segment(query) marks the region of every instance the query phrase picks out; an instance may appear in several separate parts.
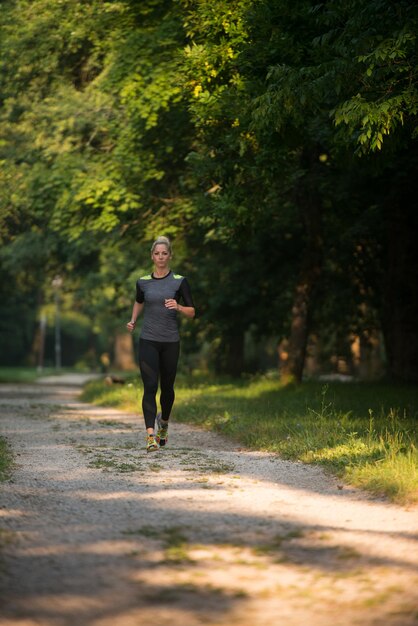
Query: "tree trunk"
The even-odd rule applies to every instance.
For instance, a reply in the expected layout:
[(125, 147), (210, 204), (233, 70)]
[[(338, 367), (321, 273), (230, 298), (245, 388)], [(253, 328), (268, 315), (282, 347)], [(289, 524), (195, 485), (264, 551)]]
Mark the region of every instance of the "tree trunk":
[(127, 333), (123, 333), (121, 334), (117, 334), (115, 338), (114, 349), (114, 356), (113, 367), (118, 370), (136, 370), (137, 366), (135, 362), (132, 338), (131, 334)]
[(235, 334), (229, 337), (227, 346), (225, 370), (227, 374), (238, 378), (242, 373), (244, 369), (244, 333), (240, 332), (239, 334)]
[(313, 265), (312, 268), (301, 272), (300, 278), (296, 287), (293, 305), (291, 314), (292, 316), (288, 348), (288, 357), (282, 367), (281, 375), (283, 380), (290, 381), (301, 382), (302, 378), (306, 355), (307, 343), (311, 328), (311, 321), (315, 288), (319, 278), (320, 270), (318, 265)]
[(296, 200), (305, 229), (306, 243), (302, 256), (300, 274), (296, 285), (291, 315), (291, 324), (288, 345), (288, 358), (283, 364), (281, 370), (281, 378), (285, 381), (301, 382), (304, 368), (308, 338), (310, 333), (315, 291), (321, 272), (322, 254), (321, 202), (318, 187), (319, 176), (317, 170), (319, 161), (317, 151), (313, 151), (302, 156), (302, 165), (307, 172), (295, 194)]
[(236, 377), (240, 376), (244, 369), (244, 331), (235, 331), (234, 334), (223, 335), (222, 340), (218, 348), (215, 363), (215, 369), (218, 374), (227, 374)]
[[(415, 207), (411, 206), (411, 201), (404, 196), (396, 197), (395, 203), (390, 208), (390, 217), (388, 221), (388, 262), (384, 285), (383, 328), (388, 364), (388, 373), (392, 379), (408, 382), (418, 382), (418, 292), (417, 288), (418, 272), (418, 248), (415, 235), (418, 231), (418, 215)], [(417, 196), (411, 188), (410, 192), (414, 202)]]

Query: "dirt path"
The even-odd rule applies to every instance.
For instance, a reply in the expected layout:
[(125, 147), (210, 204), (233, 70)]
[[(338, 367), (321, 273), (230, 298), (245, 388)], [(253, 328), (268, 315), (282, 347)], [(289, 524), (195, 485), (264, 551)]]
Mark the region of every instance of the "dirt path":
[(138, 416), (95, 407), (77, 402), (77, 387), (44, 385), (0, 386), (1, 433), (12, 443), (17, 463), (12, 480), (2, 485), (0, 513), (0, 560), (1, 626), (212, 626), (285, 626), (418, 625), (418, 512), (391, 505), (346, 487), (340, 489), (337, 481), (315, 468), (283, 461), (273, 455), (243, 450), (214, 434), (173, 423), (168, 448), (147, 455), (144, 450), (143, 424)]

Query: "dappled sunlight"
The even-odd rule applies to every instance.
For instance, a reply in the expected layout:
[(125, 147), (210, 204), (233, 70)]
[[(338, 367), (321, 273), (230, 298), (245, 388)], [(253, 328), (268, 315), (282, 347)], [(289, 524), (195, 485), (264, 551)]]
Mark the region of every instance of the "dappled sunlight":
[(121, 500), (125, 499), (141, 501), (143, 494), (139, 492), (135, 494), (130, 491), (108, 492), (95, 492), (91, 490), (76, 490), (71, 494), (73, 498), (77, 498), (81, 496), (84, 501), (90, 501), (102, 502), (112, 500)]
[[(27, 610), (32, 616), (42, 615), (44, 619), (52, 619), (55, 621), (56, 618), (74, 620), (80, 619), (92, 613), (97, 614), (97, 612), (102, 613), (111, 610), (112, 603), (116, 602), (112, 594), (106, 598), (99, 595), (95, 597), (90, 597), (83, 594), (72, 593), (63, 591), (62, 593), (58, 593), (33, 596), (27, 599)], [(65, 622), (69, 624), (72, 622)]]
[(74, 403), (64, 407), (63, 406), (60, 418), (70, 419), (79, 418), (77, 419), (88, 418), (93, 421), (97, 419), (102, 420), (105, 411), (108, 419), (112, 416), (115, 420), (117, 419), (128, 422), (134, 420), (138, 422), (139, 418), (138, 414), (130, 414), (119, 409), (112, 409), (106, 408), (106, 411), (101, 407), (95, 405), (89, 404)]
[[(31, 595), (25, 599), (25, 610), (44, 618), (61, 615), (61, 618), (89, 619), (94, 612), (98, 624), (110, 624), (113, 618), (119, 624), (143, 623), (147, 616), (154, 615), (154, 623), (165, 623), (158, 621), (165, 616), (184, 616), (187, 624), (202, 623), (234, 623), (252, 626), (255, 614), (260, 608), (273, 619), (287, 602), (296, 602), (303, 615), (314, 607), (317, 612), (329, 601), (329, 588), (335, 593), (334, 604), (341, 611), (351, 611), (357, 604), (361, 609), (369, 601), (373, 606), (380, 593), (385, 595), (385, 602), (380, 602), (384, 611), (384, 604), (408, 589), (409, 579), (406, 572), (398, 576), (396, 586), (379, 582), (387, 564), (377, 561), (365, 570), (362, 553), (337, 544), (327, 545), (327, 538), (321, 534), (312, 535), (302, 532), (272, 537), (270, 541), (249, 546), (226, 543), (212, 544), (195, 544), (182, 538), (181, 543), (164, 541), (164, 529), (160, 528), (155, 537), (139, 536), (132, 537), (131, 550), (126, 552), (124, 560), (118, 558), (113, 547), (104, 545), (106, 561), (115, 581), (110, 588), (103, 590), (100, 561), (89, 566), (97, 581), (84, 590), (69, 592), (57, 587), (56, 593)], [(101, 555), (99, 542), (94, 548), (88, 546), (84, 553)], [(129, 544), (120, 543), (119, 548), (124, 551), (129, 548)], [(73, 557), (67, 564), (73, 568)], [(411, 603), (415, 596), (411, 589)], [(361, 601), (357, 595), (361, 589)], [(84, 566), (81, 560), (77, 567)], [(76, 586), (83, 586), (81, 580)]]
[(0, 518), (16, 518), (21, 517), (26, 515), (28, 514), (24, 511), (20, 509), (12, 509), (0, 508)]
[(0, 404), (0, 626), (418, 626), (418, 263), (417, 228), (418, 164), (417, 3), (412, 1), (288, 2), (281, 0), (212, 0), (165, 2), (154, 0), (6, 0), (1, 3), (0, 228)]
[(417, 537), (414, 513), (369, 497), (327, 475), (319, 468), (284, 460), (272, 453), (252, 451), (212, 433), (174, 422), (170, 432), (169, 448), (146, 454), (142, 429), (137, 416), (97, 407), (91, 412), (73, 400), (72, 408), (54, 407), (52, 414), (38, 403), (27, 420), (25, 406), (5, 419), (8, 434), (21, 449), (15, 483), (4, 482), (4, 495), (11, 507), (2, 509), (4, 524), (13, 528), (19, 540), (5, 546), (5, 559), (13, 574), (10, 584), (0, 580), (0, 585), (16, 620), (28, 618), (47, 626), (136, 626), (149, 623), (170, 626), (177, 622), (191, 626), (256, 626), (262, 613), (265, 623), (275, 623), (279, 614), (291, 625), (308, 623), (314, 611), (323, 626), (336, 623), (331, 611), (352, 616), (358, 611), (364, 624), (372, 624), (377, 615), (374, 608), (379, 601), (379, 619), (414, 602), (418, 591)]
[[(298, 546), (300, 562), (314, 563), (317, 552), (324, 549), (323, 542), (314, 550), (312, 543), (317, 535), (331, 533), (333, 545), (346, 546), (355, 545), (361, 554), (381, 559), (382, 539), (389, 556), (384, 559), (389, 565), (416, 568), (415, 553), (418, 534), (410, 531), (410, 520), (400, 518), (395, 539), (393, 535), (393, 517), (397, 511), (388, 512), (384, 502), (367, 502), (367, 518), (363, 518), (364, 502), (357, 503), (349, 498), (350, 519), (347, 515), (347, 501), (345, 496), (322, 496), (299, 490), (292, 497), (290, 488), (280, 490), (280, 495), (274, 495), (275, 483), (257, 484), (257, 499), (246, 496), (239, 486), (240, 478), (222, 477), (226, 484), (215, 484), (215, 490), (204, 488), (200, 485), (186, 484), (179, 476), (173, 487), (154, 481), (144, 487), (132, 485), (130, 490), (110, 491), (104, 487), (103, 492), (86, 489), (80, 490), (76, 481), (71, 489), (60, 495), (62, 511), (69, 511), (67, 527), (73, 538), (71, 544), (54, 544), (51, 554), (80, 554), (122, 555), (132, 543), (132, 550), (143, 548), (142, 538), (147, 536), (150, 519), (152, 523), (151, 539), (165, 532), (163, 528), (180, 527), (191, 537), (190, 541), (211, 550), (230, 542), (230, 528), (241, 528), (235, 539), (238, 546), (255, 550), (272, 542), (274, 555), (274, 537), (281, 533), (290, 546)], [(76, 503), (83, 503), (79, 519), (71, 517)], [(89, 538), (92, 532), (103, 535), (100, 541), (92, 542)], [(101, 515), (94, 519), (95, 512), (89, 508), (95, 504), (101, 508)], [(122, 523), (124, 510), (130, 511), (130, 523)], [(40, 542), (37, 549), (42, 556), (44, 548)], [(171, 527), (163, 525), (166, 519), (171, 519)], [(303, 500), (303, 508), (296, 505), (297, 500)], [(41, 489), (39, 496), (44, 498), (47, 492)], [(334, 569), (335, 565), (327, 559), (327, 565)], [(289, 507), (288, 496), (295, 504)], [(292, 529), (296, 529), (296, 537), (292, 538)], [(317, 565), (323, 570), (324, 565), (322, 561)], [(379, 538), (378, 544), (373, 541), (374, 536)], [(94, 521), (89, 523), (90, 512)], [(121, 523), (109, 520), (117, 520), (121, 516)]]
[(33, 609), (47, 612), (55, 612), (58, 607), (63, 614), (67, 613), (82, 612), (87, 610), (99, 608), (101, 606), (103, 599), (86, 598), (85, 596), (80, 595), (64, 594), (45, 595), (41, 597), (31, 599), (31, 604)]
[[(71, 556), (80, 555), (95, 555), (111, 557), (124, 556), (128, 551), (132, 549), (132, 543), (127, 540), (119, 539), (121, 540), (108, 540), (88, 542), (52, 544), (35, 546), (28, 549), (18, 549), (17, 554), (22, 557), (35, 557), (46, 558), (50, 556), (62, 556), (67, 555)], [(72, 527), (72, 532), (89, 529), (75, 526)]]

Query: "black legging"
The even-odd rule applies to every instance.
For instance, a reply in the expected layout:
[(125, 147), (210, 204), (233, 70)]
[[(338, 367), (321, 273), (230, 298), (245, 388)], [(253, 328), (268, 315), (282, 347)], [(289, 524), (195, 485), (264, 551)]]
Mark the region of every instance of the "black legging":
[(174, 387), (180, 348), (180, 342), (161, 342), (143, 339), (139, 339), (139, 363), (141, 375), (144, 387), (144, 392), (142, 405), (146, 428), (154, 428), (155, 419), (157, 411), (156, 396), (158, 389), (159, 377), (161, 390), (160, 401), (163, 421), (169, 419), (175, 396)]

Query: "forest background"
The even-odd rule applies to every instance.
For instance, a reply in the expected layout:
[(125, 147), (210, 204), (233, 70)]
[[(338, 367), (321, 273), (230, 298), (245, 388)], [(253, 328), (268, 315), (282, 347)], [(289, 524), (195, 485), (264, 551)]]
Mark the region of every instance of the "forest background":
[[(196, 321), (183, 324), (183, 367), (238, 375), (280, 365), (282, 376), (300, 380), (309, 373), (326, 372), (417, 382), (418, 373), (417, 209), (417, 45), (418, 7), (413, 1), (355, 0), (323, 2), (275, 0), (144, 0), (140, 1), (4, 0), (0, 6), (0, 365), (53, 365), (55, 316), (59, 303), (62, 340), (62, 365), (84, 367), (132, 368), (134, 343), (125, 330), (133, 302), (137, 277), (150, 271), (150, 246), (156, 235), (165, 234), (174, 241), (173, 269), (189, 277), (198, 313)], [(41, 335), (46, 324), (46, 346)]]

